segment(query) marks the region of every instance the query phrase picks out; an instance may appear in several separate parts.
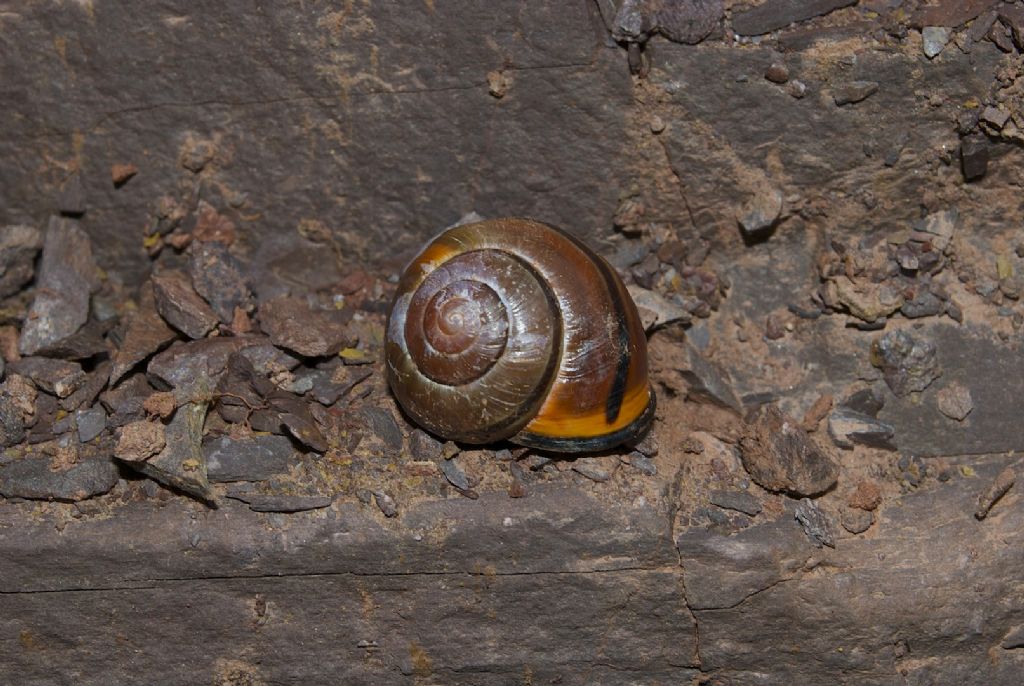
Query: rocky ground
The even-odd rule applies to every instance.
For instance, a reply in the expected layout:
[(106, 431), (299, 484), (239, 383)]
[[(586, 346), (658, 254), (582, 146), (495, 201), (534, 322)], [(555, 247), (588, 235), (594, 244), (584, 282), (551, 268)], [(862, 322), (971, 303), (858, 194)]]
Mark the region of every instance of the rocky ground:
[[(217, 100), (189, 106), (211, 111), (210, 135), (188, 129), (166, 149), (143, 146), (139, 116), (179, 132), (178, 110), (165, 104), (112, 109), (99, 91), (75, 103), (97, 120), (82, 140), (62, 122), (16, 117), (0, 191), (0, 549), (0, 639), (10, 645), (0, 670), (46, 684), (53, 666), (87, 684), (130, 679), (132, 660), (156, 674), (180, 669), (181, 683), (407, 683), (1017, 683), (1022, 666), (1020, 449), (1024, 244), (1020, 231), (1024, 5), (1012, 2), (651, 2), (601, 0), (566, 11), (520, 15), (534, 41), (495, 32), (513, 62), (478, 75), (416, 75), (419, 96), (402, 89), (406, 71), (386, 61), (374, 81), (335, 55), (329, 83), (342, 84), (355, 131), (329, 130), (317, 88), (276, 101), (237, 101), (223, 122)], [(407, 422), (390, 396), (382, 375), (382, 329), (400, 263), (426, 236), (461, 216), (524, 213), (579, 231), (625, 278), (647, 324), (658, 413), (651, 435), (611, 453), (567, 459), (507, 445), (477, 447), (443, 443)], [(471, 181), (409, 144), (395, 149), (367, 83), (427, 100), (399, 107), (451, 108), (457, 118), (497, 120), (482, 150), (450, 146), (477, 163)], [(320, 143), (338, 141), (350, 166), (369, 170), (348, 201), (324, 182)], [(314, 122), (246, 148), (247, 116), (265, 125), (310, 103)], [(334, 17), (322, 50), (350, 39), (361, 47), (373, 25)], [(151, 617), (172, 621), (185, 606), (198, 639), (154, 630)], [(407, 35), (410, 20), (362, 7), (356, 14)], [(552, 99), (583, 113), (565, 130), (544, 108)], [(287, 655), (308, 642), (323, 660), (297, 669)], [(305, 189), (282, 170), (283, 149), (313, 182)], [(468, 62), (478, 41), (456, 32), (450, 50)], [(560, 177), (583, 179), (560, 201)], [(27, 150), (48, 161), (43, 172), (26, 164)], [(352, 222), (339, 227), (331, 211), (340, 205)], [(38, 16), (25, 15), (35, 31), (51, 31)], [(281, 182), (263, 187), (257, 169)]]

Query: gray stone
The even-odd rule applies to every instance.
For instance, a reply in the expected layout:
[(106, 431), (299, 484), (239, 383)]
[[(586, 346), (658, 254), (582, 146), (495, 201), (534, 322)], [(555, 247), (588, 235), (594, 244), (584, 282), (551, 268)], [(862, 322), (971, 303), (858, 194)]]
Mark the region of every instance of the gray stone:
[(690, 387), (689, 393), (699, 398), (704, 398), (714, 403), (738, 412), (742, 412), (742, 404), (735, 392), (727, 372), (718, 365), (708, 360), (693, 346), (686, 342), (684, 345), (688, 367), (679, 371)]
[(173, 327), (192, 339), (202, 338), (218, 324), (217, 316), (206, 302), (195, 292), (184, 273), (173, 271), (164, 271), (151, 277), (157, 312)]
[(422, 461), (437, 461), (441, 456), (442, 443), (421, 429), (417, 428), (410, 432), (408, 438), (410, 451), (414, 459)]
[(982, 13), (975, 21), (973, 21), (967, 31), (968, 47), (972, 47), (971, 44), (980, 42), (988, 35), (994, 24), (998, 15), (996, 11), (992, 10)]
[(931, 235), (934, 246), (940, 251), (944, 251), (947, 247), (955, 234), (959, 226), (959, 210), (955, 207), (947, 210), (931, 213), (920, 222), (916, 228)]
[(66, 398), (85, 384), (87, 378), (80, 364), (67, 361), (41, 357), (24, 357), (9, 364), (10, 370), (32, 380), (36, 386), (47, 392), (62, 398)]
[(921, 32), (923, 41), (923, 52), (927, 58), (932, 59), (941, 53), (949, 39), (949, 31), (946, 27), (932, 26), (927, 26), (922, 28)]
[(0, 226), (0, 300), (16, 293), (32, 280), (35, 272), (34, 265), (35, 259), (43, 245), (42, 233), (34, 227), (21, 225)]
[(468, 479), (463, 469), (457, 463), (456, 458), (439, 461), (439, 466), (442, 473), (448, 481), (453, 486), (460, 491), (468, 491), (470, 487)]
[(601, 483), (610, 480), (617, 470), (619, 466), (619, 459), (614, 456), (604, 456), (600, 457), (583, 457), (572, 460), (571, 465), (572, 470), (595, 482)]
[(840, 522), (844, 529), (853, 534), (859, 534), (865, 532), (874, 523), (874, 516), (872, 512), (844, 505), (841, 509), (840, 516)]
[(1008, 27), (1018, 48), (1024, 45), (1024, 10), (1018, 6), (1011, 6), (1003, 4), (998, 9), (998, 14), (1000, 21)]
[[(939, 488), (901, 499), (899, 507), (884, 509), (872, 535), (843, 539), (835, 549), (814, 549), (792, 520), (802, 544), (781, 545), (784, 536), (768, 526), (752, 527), (732, 536), (710, 532), (703, 548), (681, 547), (688, 597), (719, 584), (729, 588), (759, 576), (759, 582), (738, 590), (710, 610), (694, 609), (700, 628), (702, 669), (726, 673), (731, 683), (764, 683), (765, 665), (785, 683), (817, 682), (822, 674), (831, 675), (824, 680), (841, 679), (856, 670), (859, 683), (891, 684), (894, 663), (909, 683), (1016, 683), (1021, 664), (1000, 654), (998, 664), (978, 659), (971, 649), (985, 652), (1000, 644), (1009, 627), (1017, 625), (1024, 604), (1015, 599), (1008, 608), (961, 594), (949, 604), (930, 601), (935, 588), (959, 588), (982, 574), (990, 585), (985, 592), (1003, 600), (1013, 583), (1012, 565), (1024, 558), (1019, 550), (1007, 558), (1004, 550), (979, 546), (979, 557), (965, 569), (949, 551), (951, 541), (978, 537), (978, 523), (966, 515), (974, 508), (975, 480), (958, 480)], [(764, 635), (785, 636), (801, 646), (800, 657), (783, 656), (772, 662), (769, 656), (778, 655), (777, 645), (763, 645)], [(1002, 515), (1013, 521), (1000, 521), (999, 528), (1019, 526), (1024, 510), (1019, 504)], [(812, 644), (822, 648), (813, 668), (803, 655)], [(838, 607), (858, 618), (851, 624), (836, 620)], [(931, 536), (921, 536), (922, 521), (933, 527)], [(855, 644), (858, 650), (837, 651), (834, 646)], [(953, 633), (936, 628), (956, 625)], [(843, 583), (843, 592), (836, 593), (836, 583)], [(921, 578), (921, 569), (927, 569), (927, 582)], [(896, 642), (895, 655), (893, 636), (907, 637)]]
[(720, 25), (724, 12), (722, 0), (663, 0), (656, 2), (645, 0), (623, 0), (610, 24), (612, 36), (618, 41), (645, 42), (653, 33), (658, 33), (675, 42), (690, 44), (699, 43)]
[(818, 547), (827, 546), (831, 548), (835, 548), (835, 538), (834, 527), (830, 516), (821, 510), (816, 502), (807, 498), (802, 498), (796, 508), (794, 516), (803, 528), (805, 533), (814, 543)]
[(847, 449), (852, 449), (856, 443), (877, 448), (894, 450), (895, 446), (892, 440), (895, 434), (895, 429), (892, 425), (877, 419), (867, 414), (856, 411), (844, 406), (834, 408), (828, 417), (828, 430), (829, 434), (837, 446)]
[(262, 481), (284, 472), (297, 463), (294, 456), (295, 451), (291, 442), (286, 437), (270, 435), (256, 435), (251, 437), (237, 439), (224, 436), (205, 441), (203, 445), (203, 452), (206, 462), (208, 480), (212, 482)]
[(837, 87), (833, 93), (833, 98), (836, 105), (841, 107), (846, 105), (860, 103), (877, 92), (879, 88), (879, 83), (872, 81), (853, 81)]
[(762, 504), (757, 498), (747, 491), (731, 490), (712, 490), (709, 495), (709, 501), (716, 506), (726, 509), (738, 511), (751, 516), (755, 516), (762, 511)]
[(267, 341), (255, 345), (247, 346), (239, 353), (250, 361), (256, 371), (265, 376), (271, 376), (282, 371), (290, 371), (296, 369), (301, 363), (300, 359), (272, 345)]
[(647, 38), (654, 29), (654, 19), (644, 0), (622, 0), (612, 23), (612, 37), (619, 41), (637, 41), (641, 42)]
[(283, 296), (260, 304), (260, 326), (275, 345), (307, 357), (321, 357), (335, 354), (343, 347), (352, 343), (351, 336), (344, 324), (337, 316), (340, 313), (314, 309), (303, 299)]
[(224, 244), (217, 242), (204, 243), (195, 241), (191, 246), (189, 268), (192, 284), (196, 292), (205, 299), (221, 322), (227, 324), (232, 322), (236, 306), (246, 310), (251, 304), (251, 294), (240, 264)]
[(319, 453), (327, 453), (329, 445), (311, 415), (309, 405), (304, 405), (292, 411), (282, 411), (279, 415), (279, 423), (287, 432), (291, 436), (312, 451)]
[(737, 218), (744, 235), (750, 238), (762, 237), (772, 229), (780, 218), (783, 207), (783, 192), (777, 188), (764, 188), (757, 190), (745, 206), (740, 210)]
[(4, 395), (0, 395), (0, 448), (5, 448), (16, 445), (25, 438), (25, 430), (21, 410)]
[(113, 357), (113, 366), (110, 377), (110, 384), (114, 385), (139, 363), (177, 338), (176, 332), (169, 327), (160, 316), (157, 310), (152, 286), (150, 282), (146, 282), (140, 287), (138, 307), (130, 317), (123, 341)]
[(90, 295), (97, 285), (97, 272), (88, 235), (73, 220), (52, 217), (47, 228), (36, 283), (37, 289), (18, 343), (21, 355), (34, 355), (60, 343), (74, 334), (85, 324), (88, 317)]
[(679, 322), (686, 323), (692, 320), (690, 312), (683, 306), (666, 298), (654, 291), (631, 284), (626, 287), (639, 312), (644, 329), (649, 332), (661, 326)]
[(216, 505), (216, 498), (209, 485), (205, 460), (201, 446), (203, 424), (208, 406), (204, 403), (188, 403), (178, 408), (171, 422), (166, 426), (165, 435), (166, 446), (158, 455), (147, 459), (125, 461), (128, 465), (155, 480), (194, 496), (212, 505)]
[(147, 368), (148, 374), (175, 389), (190, 389), (208, 385), (207, 391), (214, 389), (220, 377), (226, 370), (229, 357), (250, 347), (266, 344), (266, 339), (259, 336), (240, 336), (238, 337), (217, 337), (197, 340), (172, 346), (152, 359)]
[(625, 457), (624, 461), (639, 472), (648, 476), (655, 476), (659, 473), (657, 467), (653, 459), (638, 451), (634, 451)]
[(116, 322), (115, 320), (99, 321), (91, 319), (74, 334), (38, 351), (38, 355), (76, 360), (82, 360), (99, 355), (105, 355), (111, 352), (104, 338)]
[(29, 456), (0, 466), (0, 495), (10, 498), (22, 498), (38, 500), (79, 501), (108, 492), (118, 483), (118, 469), (110, 458), (85, 458), (68, 467), (53, 469), (49, 458), (42, 456)]
[(304, 395), (313, 389), (314, 381), (314, 376), (318, 370), (307, 370), (297, 375), (291, 380), (282, 384), (283, 390), (300, 395)]
[(981, 121), (989, 125), (998, 131), (1002, 129), (1010, 118), (1010, 113), (1001, 108), (997, 107), (988, 106), (982, 112), (980, 116)]
[(60, 401), (61, 408), (68, 412), (76, 410), (85, 405), (91, 405), (106, 387), (109, 380), (112, 368), (112, 362), (106, 361), (99, 364), (93, 371), (88, 374), (85, 383), (75, 391)]
[(969, 389), (961, 383), (952, 383), (939, 390), (936, 396), (937, 404), (939, 411), (946, 416), (957, 421), (963, 421), (973, 410), (973, 400)]
[(91, 441), (102, 433), (106, 427), (107, 414), (102, 407), (95, 407), (75, 412), (75, 419), (79, 440), (80, 442), (85, 443)]
[[(113, 6), (100, 6), (94, 15), (53, 16), (40, 7), (24, 8), (18, 47), (7, 51), (4, 73), (20, 75), (5, 82), (18, 96), (10, 100), (1, 143), (19, 146), (0, 175), (0, 223), (18, 223), (50, 211), (61, 177), (57, 165), (42, 175), (31, 161), (53, 156), (55, 136), (68, 144), (57, 163), (81, 160), (83, 185), (90, 200), (89, 229), (97, 245), (104, 245), (103, 266), (125, 272), (128, 283), (139, 283), (148, 267), (139, 224), (157, 198), (183, 182), (202, 184), (204, 196), (230, 190), (248, 218), (243, 229), (256, 274), (283, 273), (299, 281), (338, 274), (333, 253), (300, 238), (294, 230), (303, 218), (320, 218), (329, 224), (350, 259), (371, 259), (376, 266), (411, 252), (470, 206), (488, 217), (529, 213), (583, 234), (609, 217), (628, 174), (619, 164), (633, 88), (617, 47), (602, 47), (592, 2), (567, 5), (494, 6), (484, 13), (467, 4), (365, 5), (343, 22), (327, 5), (314, 12), (286, 4), (269, 8), (264, 25), (282, 27), (274, 36), (295, 38), (295, 45), (252, 39), (252, 16), (236, 5), (203, 5), (204, 21), (187, 21), (168, 34), (135, 35), (139, 23)], [(97, 27), (93, 68), (70, 71), (57, 49), (43, 58), (20, 46), (51, 44), (54, 36), (67, 36), (71, 44), (91, 26)], [(486, 91), (479, 65), (503, 65), (507, 56), (515, 82), (503, 101), (476, 97)], [(104, 161), (134, 161), (141, 170), (122, 190), (114, 188)], [(151, 67), (160, 61), (198, 65), (187, 82)], [(77, 159), (71, 150), (74, 129), (102, 120), (107, 123), (83, 137)], [(219, 124), (226, 103), (241, 103), (247, 114), (224, 127)], [(345, 188), (345, 222), (334, 224), (339, 188)], [(406, 135), (415, 128), (431, 146), (409, 147)], [(286, 190), (279, 183), (301, 167), (304, 179)], [(563, 117), (568, 106), (592, 113), (586, 120)], [(171, 12), (190, 17), (195, 7), (178, 3)], [(438, 157), (436, 150), (449, 150), (465, 164)], [(476, 122), (473, 135), (451, 122)], [(283, 73), (265, 69), (266, 64), (285, 64)], [(222, 45), (235, 45), (235, 54), (226, 56)], [(340, 110), (347, 132), (336, 129)], [(394, 199), (415, 197), (423, 202), (403, 203)], [(385, 255), (373, 245), (392, 245)], [(424, 42), (424, 30), (437, 38)]]
[(1011, 629), (1006, 635), (1000, 643), (1001, 647), (1008, 650), (1024, 648), (1024, 625), (1018, 625)]
[(888, 386), (897, 397), (904, 397), (912, 393), (924, 391), (942, 373), (936, 356), (936, 347), (931, 341), (921, 335), (915, 336), (901, 330), (887, 333), (872, 343), (871, 354), (872, 364), (880, 369)]
[(397, 516), (398, 510), (395, 500), (388, 494), (382, 491), (377, 491), (373, 493), (373, 497), (376, 504), (385, 517), (392, 518)]
[(929, 27), (941, 27), (956, 28), (974, 19), (997, 4), (989, 0), (934, 0), (926, 4), (918, 7), (911, 16), (909, 23), (912, 27), (922, 29)]
[(116, 386), (101, 393), (100, 400), (109, 413), (108, 424), (114, 428), (143, 418), (145, 414), (143, 404), (153, 391), (152, 387), (148, 384), (145, 375), (140, 373), (126, 379)]
[(734, 13), (732, 22), (733, 30), (738, 34), (748, 36), (759, 35), (783, 28), (791, 24), (827, 14), (837, 9), (855, 4), (856, 0), (765, 0), (767, 1), (751, 9)]
[(940, 315), (944, 310), (946, 304), (933, 293), (924, 289), (918, 289), (913, 299), (905, 300), (900, 307), (900, 312), (909, 319), (919, 318)]
[(385, 409), (373, 406), (365, 406), (358, 411), (366, 427), (377, 437), (382, 441), (386, 455), (394, 457), (401, 453), (403, 446), (404, 440), (402, 431), (391, 413)]
[(641, 241), (633, 240), (624, 240), (615, 248), (614, 252), (607, 256), (608, 261), (616, 268), (623, 271), (640, 262), (650, 254), (650, 248)]
[(676, 540), (684, 577), (689, 607), (694, 611), (715, 610), (740, 606), (747, 598), (793, 576), (803, 565), (814, 546), (807, 538), (793, 516), (789, 515), (729, 534), (711, 528), (689, 527), (682, 530)]

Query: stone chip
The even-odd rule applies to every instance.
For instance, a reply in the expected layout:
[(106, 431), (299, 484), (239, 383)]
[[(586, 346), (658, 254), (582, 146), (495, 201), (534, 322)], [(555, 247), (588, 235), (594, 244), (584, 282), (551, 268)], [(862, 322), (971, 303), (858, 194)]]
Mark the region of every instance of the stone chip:
[(328, 312), (311, 308), (305, 300), (287, 296), (281, 296), (261, 304), (260, 309), (260, 322), (262, 330), (268, 335), (274, 344), (307, 357), (321, 357), (335, 354), (345, 346), (351, 344), (348, 332), (343, 322)]
[(39, 456), (30, 456), (0, 466), (0, 495), (10, 498), (16, 497), (37, 500), (51, 500), (74, 502), (109, 492), (117, 483), (119, 477), (117, 467), (110, 458), (87, 457), (65, 468), (53, 469), (50, 459)]
[(97, 271), (89, 238), (76, 222), (67, 218), (52, 217), (46, 231), (37, 281), (36, 294), (25, 321), (18, 344), (21, 355), (34, 355), (59, 344), (76, 333), (88, 320), (90, 296), (97, 286)]
[(752, 423), (747, 426), (745, 435), (740, 439), (739, 447), (743, 466), (754, 481), (767, 490), (784, 492), (800, 496), (811, 496), (825, 492), (837, 482), (839, 468), (828, 454), (807, 434), (797, 421), (785, 415), (773, 405), (762, 407)]
[(766, 2), (747, 10), (735, 12), (732, 19), (732, 26), (735, 33), (745, 36), (759, 35), (783, 28), (791, 24), (827, 14), (835, 10), (855, 4), (857, 0), (766, 0)]
[(184, 273), (168, 270), (152, 276), (154, 297), (157, 310), (166, 322), (192, 339), (201, 339), (218, 324), (218, 317), (211, 308), (195, 291)]

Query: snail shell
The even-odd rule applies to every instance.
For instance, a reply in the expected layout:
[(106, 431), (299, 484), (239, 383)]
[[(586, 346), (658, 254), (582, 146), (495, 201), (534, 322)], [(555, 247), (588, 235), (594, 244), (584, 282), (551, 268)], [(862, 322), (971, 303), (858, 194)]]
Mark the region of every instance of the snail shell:
[(577, 239), (558, 229), (529, 219), (496, 219), (451, 228), (434, 239), (409, 265), (399, 283), (387, 326), (386, 359), (388, 381), (398, 401), (413, 420), (436, 435), (472, 444), (507, 439), (522, 445), (563, 452), (599, 451), (630, 440), (647, 430), (654, 415), (655, 399), (648, 382), (646, 339), (635, 305), (612, 267)]

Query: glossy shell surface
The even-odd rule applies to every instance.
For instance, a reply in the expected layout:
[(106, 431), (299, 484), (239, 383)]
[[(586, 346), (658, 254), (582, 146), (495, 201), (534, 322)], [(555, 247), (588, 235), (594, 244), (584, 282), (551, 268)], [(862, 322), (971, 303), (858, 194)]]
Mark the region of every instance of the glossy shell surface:
[(611, 447), (640, 434), (651, 422), (655, 401), (647, 379), (646, 339), (633, 302), (614, 270), (579, 240), (554, 227), (526, 219), (497, 219), (456, 227), (439, 235), (412, 261), (400, 281), (388, 323), (386, 349), (388, 380), (398, 401), (414, 421), (441, 437), (478, 444), (507, 439), (525, 445), (565, 452), (595, 451)]

